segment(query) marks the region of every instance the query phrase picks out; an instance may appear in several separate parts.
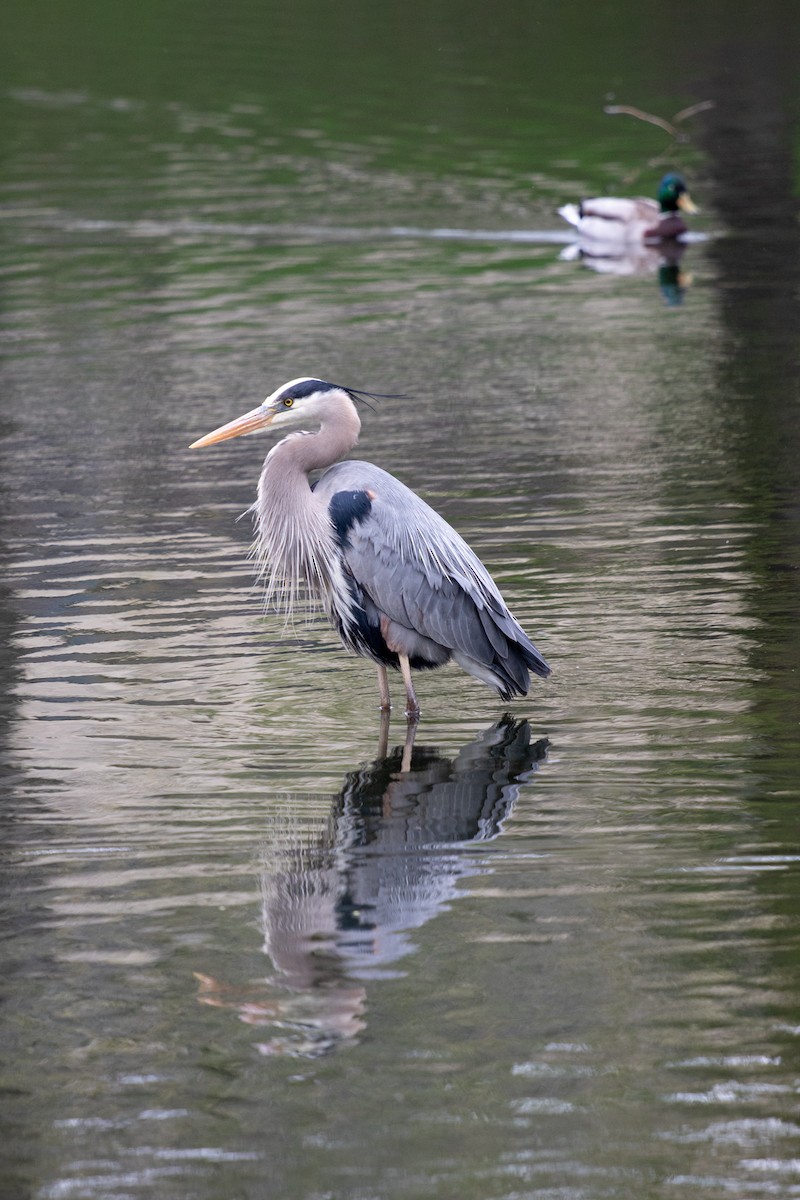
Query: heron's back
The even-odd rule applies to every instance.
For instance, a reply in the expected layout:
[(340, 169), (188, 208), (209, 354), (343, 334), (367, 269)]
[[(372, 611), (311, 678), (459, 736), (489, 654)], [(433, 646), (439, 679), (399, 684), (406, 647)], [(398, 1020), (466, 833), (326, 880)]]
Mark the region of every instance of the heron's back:
[(497, 688), (504, 697), (527, 692), (529, 668), (544, 677), (550, 669), (510, 612), (490, 574), (461, 536), (430, 506), (395, 477), (373, 464), (349, 459), (328, 469), (315, 485), (314, 496), (328, 507), (349, 572), (385, 621), (384, 635), (409, 657), (430, 658), (428, 665), (437, 665), (452, 655), (465, 669)]

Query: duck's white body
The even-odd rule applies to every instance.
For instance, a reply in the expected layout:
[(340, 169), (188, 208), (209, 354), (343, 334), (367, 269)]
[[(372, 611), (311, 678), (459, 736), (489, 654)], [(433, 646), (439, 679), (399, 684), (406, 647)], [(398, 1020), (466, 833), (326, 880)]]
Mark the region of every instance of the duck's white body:
[(674, 172), (669, 172), (660, 180), (656, 200), (644, 197), (625, 198), (603, 197), (582, 200), (579, 205), (571, 203), (562, 206), (557, 212), (576, 229), (581, 242), (620, 246), (638, 243), (653, 244), (678, 239), (687, 232), (681, 213), (698, 211), (689, 195), (683, 178)]
[(559, 215), (577, 229), (581, 238), (589, 241), (630, 243), (643, 241), (650, 237), (676, 236), (659, 232), (664, 219), (673, 220), (675, 214), (663, 213), (655, 201), (644, 197), (628, 198), (600, 197), (581, 201), (580, 205), (569, 203), (558, 209)]

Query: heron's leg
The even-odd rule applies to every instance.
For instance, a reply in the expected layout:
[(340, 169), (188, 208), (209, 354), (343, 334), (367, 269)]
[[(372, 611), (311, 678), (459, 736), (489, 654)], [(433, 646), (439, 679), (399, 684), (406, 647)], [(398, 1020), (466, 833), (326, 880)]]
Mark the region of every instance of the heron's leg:
[(416, 697), (412, 681), (410, 663), (408, 657), (402, 654), (398, 654), (401, 671), (405, 685), (406, 691), (406, 715), (409, 720), (417, 720), (420, 714), (420, 707)]
[(379, 663), (377, 666), (380, 697), (380, 708), (382, 712), (388, 712), (391, 708), (391, 702), (389, 688), (387, 671), (385, 666)]

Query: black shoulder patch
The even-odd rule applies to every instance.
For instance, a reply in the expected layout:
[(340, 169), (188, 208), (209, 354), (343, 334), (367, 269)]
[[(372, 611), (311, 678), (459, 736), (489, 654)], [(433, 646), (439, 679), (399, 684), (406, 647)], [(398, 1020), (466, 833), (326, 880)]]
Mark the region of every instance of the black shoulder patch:
[(366, 490), (340, 491), (334, 494), (329, 503), (329, 514), (334, 527), (339, 544), (344, 549), (349, 546), (349, 533), (355, 523), (362, 521), (369, 515), (372, 505), (370, 495)]

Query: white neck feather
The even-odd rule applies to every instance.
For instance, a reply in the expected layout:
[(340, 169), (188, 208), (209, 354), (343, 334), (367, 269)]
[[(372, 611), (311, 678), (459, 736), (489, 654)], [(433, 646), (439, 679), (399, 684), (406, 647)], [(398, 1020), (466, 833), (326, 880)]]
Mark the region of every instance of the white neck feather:
[(337, 614), (348, 611), (349, 594), (342, 567), (340, 549), (325, 505), (316, 499), (309, 484), (309, 472), (330, 466), (344, 456), (356, 444), (361, 423), (353, 402), (346, 393), (339, 391), (328, 395), (319, 430), (291, 433), (274, 446), (267, 456), (262, 471), (255, 505), (256, 541), (253, 550), (259, 577), (265, 579), (265, 605), (273, 604), (291, 620), (299, 599), (306, 593), (322, 603), (329, 617), (336, 624)]

